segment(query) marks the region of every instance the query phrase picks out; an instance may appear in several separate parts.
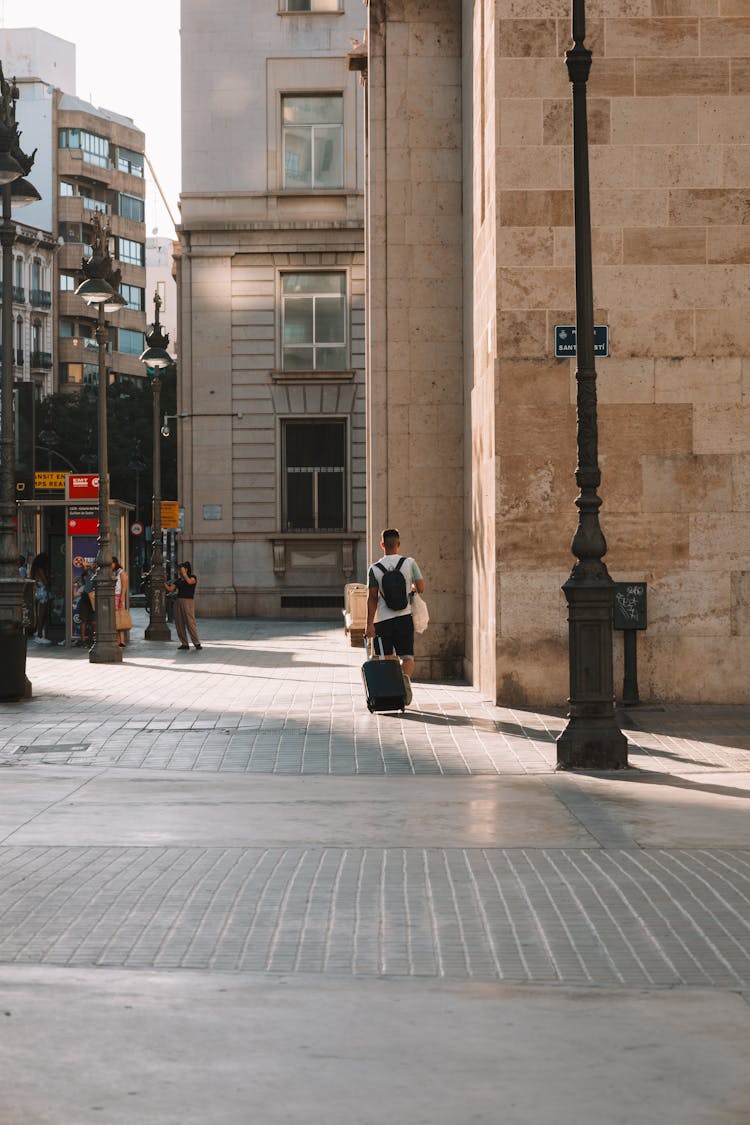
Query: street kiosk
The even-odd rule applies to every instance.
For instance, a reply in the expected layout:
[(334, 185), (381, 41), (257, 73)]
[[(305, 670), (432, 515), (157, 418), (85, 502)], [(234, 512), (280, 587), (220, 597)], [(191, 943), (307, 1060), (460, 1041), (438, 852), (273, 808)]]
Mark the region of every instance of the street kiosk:
[[(45, 472), (36, 474), (34, 499), (18, 501), (18, 552), (28, 557), (44, 552), (49, 556), (51, 573), (51, 596), (48, 636), (70, 647), (80, 635), (80, 624), (75, 613), (78, 581), (83, 571), (83, 561), (94, 563), (98, 549), (98, 474)], [(135, 505), (119, 500), (110, 500), (111, 553), (118, 558), (127, 572), (129, 564), (129, 521)]]

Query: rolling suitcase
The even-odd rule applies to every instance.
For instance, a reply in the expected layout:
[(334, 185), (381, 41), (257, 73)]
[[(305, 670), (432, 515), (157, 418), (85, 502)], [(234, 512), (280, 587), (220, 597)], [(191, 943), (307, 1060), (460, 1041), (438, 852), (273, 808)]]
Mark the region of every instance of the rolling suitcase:
[[(365, 687), (367, 707), (370, 712), (405, 710), (406, 704), (406, 690), (399, 660), (383, 659), (379, 660), (367, 658), (362, 666), (362, 676)], [(381, 657), (383, 654), (382, 639), (380, 645)], [(368, 652), (366, 638), (364, 651)]]

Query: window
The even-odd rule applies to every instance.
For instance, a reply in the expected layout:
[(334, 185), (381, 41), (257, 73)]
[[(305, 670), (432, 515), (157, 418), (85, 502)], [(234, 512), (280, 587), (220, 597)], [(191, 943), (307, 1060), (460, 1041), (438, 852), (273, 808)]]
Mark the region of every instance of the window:
[(14, 285), (18, 287), (23, 286), (23, 259), (20, 257), (15, 257), (14, 262)]
[(98, 385), (98, 365), (86, 363), (60, 363), (60, 384), (72, 384), (94, 386)]
[(117, 240), (117, 249), (116, 256), (119, 261), (133, 265), (142, 266), (145, 264), (145, 251), (144, 244), (125, 238), (119, 237)]
[(32, 328), (31, 349), (33, 353), (40, 353), (43, 349), (43, 331), (41, 321), (34, 321), (32, 324)]
[(121, 217), (139, 222), (143, 222), (145, 217), (144, 208), (144, 199), (124, 193), (119, 193), (118, 198), (118, 210)]
[(282, 370), (287, 371), (343, 371), (347, 364), (346, 311), (346, 278), (343, 272), (327, 272), (317, 271), (305, 273), (284, 273), (281, 278), (282, 296)]
[(42, 287), (42, 264), (40, 259), (34, 258), (32, 262), (31, 273), (31, 288), (34, 290), (40, 290)]
[(118, 332), (118, 350), (123, 353), (139, 356), (145, 349), (144, 335), (143, 332), (121, 328)]
[(71, 292), (75, 290), (76, 286), (76, 277), (74, 274), (70, 273), (61, 272), (59, 276), (59, 288), (61, 292)]
[(284, 188), (289, 189), (334, 189), (343, 187), (343, 94), (325, 95), (286, 95), (282, 97), (282, 117), (284, 172)]
[(283, 10), (290, 12), (337, 12), (342, 10), (341, 0), (283, 0), (284, 4)]
[(342, 421), (329, 422), (289, 421), (283, 424), (282, 434), (283, 502), (285, 530), (331, 532), (346, 530), (346, 423)]
[(118, 155), (117, 162), (117, 166), (120, 171), (143, 178), (144, 172), (144, 157), (142, 153), (138, 153), (123, 147), (119, 146), (117, 151)]
[(110, 154), (109, 139), (87, 131), (74, 128), (60, 128), (58, 132), (58, 144), (60, 148), (78, 149), (82, 151), (84, 161), (107, 169), (110, 165)]
[(75, 193), (73, 184), (61, 180), (59, 186), (59, 195), (63, 197), (72, 197)]
[(143, 288), (128, 284), (122, 283), (120, 286), (120, 293), (126, 302), (126, 307), (135, 311), (145, 311), (145, 291)]
[(76, 149), (80, 148), (80, 139), (79, 130), (75, 128), (60, 128), (58, 131), (58, 147), (63, 148)]

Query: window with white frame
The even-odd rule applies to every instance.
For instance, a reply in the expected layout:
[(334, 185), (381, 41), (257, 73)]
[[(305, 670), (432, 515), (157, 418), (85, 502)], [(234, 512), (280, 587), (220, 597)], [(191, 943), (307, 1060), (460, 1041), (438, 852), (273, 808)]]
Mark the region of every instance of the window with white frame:
[(337, 532), (346, 530), (347, 491), (346, 422), (341, 420), (289, 420), (282, 423), (282, 486), (283, 524), (286, 531), (319, 532)]
[(338, 189), (343, 187), (343, 166), (344, 152), (343, 139), (344, 106), (342, 93), (325, 94), (282, 95), (282, 110), (284, 188), (288, 190)]
[(347, 368), (347, 308), (346, 275), (341, 271), (310, 271), (306, 272), (286, 272), (281, 275), (282, 335), (281, 361), (283, 371), (341, 371)]
[(145, 249), (144, 244), (136, 241), (121, 237), (117, 237), (117, 259), (122, 262), (134, 265), (141, 266), (145, 265)]
[(338, 12), (343, 10), (343, 0), (282, 0), (282, 10), (288, 12), (293, 13)]

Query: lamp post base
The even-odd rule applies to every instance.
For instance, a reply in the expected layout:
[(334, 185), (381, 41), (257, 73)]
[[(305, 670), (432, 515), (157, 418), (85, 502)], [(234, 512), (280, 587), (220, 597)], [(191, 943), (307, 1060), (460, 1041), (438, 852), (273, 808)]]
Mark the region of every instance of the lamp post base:
[(122, 651), (117, 644), (108, 644), (104, 643), (100, 644), (96, 640), (89, 652), (89, 662), (100, 664), (121, 664), (123, 655)]
[(164, 622), (152, 622), (147, 627), (144, 634), (144, 639), (150, 641), (160, 641), (169, 642), (171, 639), (171, 632), (165, 620)]
[(15, 578), (9, 579), (0, 579), (0, 701), (15, 701), (26, 698), (31, 698), (32, 692), (31, 684), (26, 675), (27, 641), (23, 619), (23, 582)]
[(612, 657), (614, 585), (605, 570), (598, 579), (570, 578), (563, 587), (569, 609), (570, 708), (568, 725), (557, 741), (557, 763), (559, 769), (585, 769), (614, 770), (628, 768), (627, 741), (615, 718)]

